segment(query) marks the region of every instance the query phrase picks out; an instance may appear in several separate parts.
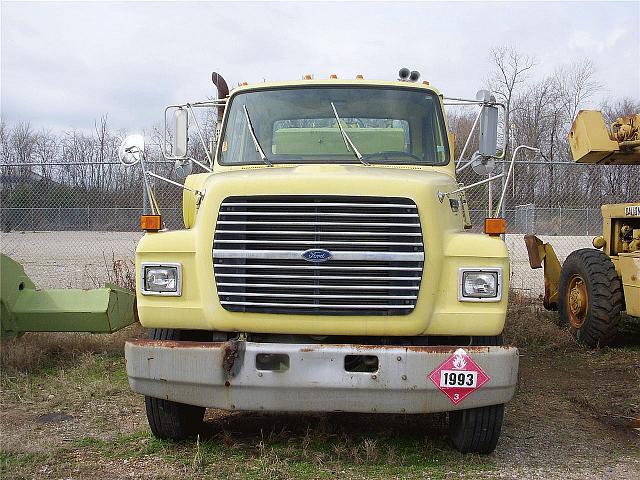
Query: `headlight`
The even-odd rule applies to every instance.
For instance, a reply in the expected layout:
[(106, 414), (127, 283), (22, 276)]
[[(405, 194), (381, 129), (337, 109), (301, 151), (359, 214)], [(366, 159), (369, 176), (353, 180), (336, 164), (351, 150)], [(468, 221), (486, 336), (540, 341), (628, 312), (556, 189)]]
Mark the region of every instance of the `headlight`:
[(150, 264), (146, 263), (142, 265), (141, 292), (146, 295), (154, 295), (177, 296), (181, 295), (181, 264)]
[(459, 292), (458, 299), (461, 301), (498, 301), (501, 299), (502, 281), (501, 269), (477, 269), (466, 268), (460, 269), (459, 278)]

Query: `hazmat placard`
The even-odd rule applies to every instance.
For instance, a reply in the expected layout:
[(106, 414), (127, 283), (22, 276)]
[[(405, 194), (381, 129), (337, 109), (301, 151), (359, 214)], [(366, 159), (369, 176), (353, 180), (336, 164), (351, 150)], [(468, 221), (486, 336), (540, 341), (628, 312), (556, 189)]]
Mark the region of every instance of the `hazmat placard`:
[(449, 398), (454, 405), (458, 405), (462, 400), (488, 382), (490, 378), (474, 360), (468, 355), (464, 349), (459, 348), (446, 360), (442, 364), (429, 374), (428, 378)]

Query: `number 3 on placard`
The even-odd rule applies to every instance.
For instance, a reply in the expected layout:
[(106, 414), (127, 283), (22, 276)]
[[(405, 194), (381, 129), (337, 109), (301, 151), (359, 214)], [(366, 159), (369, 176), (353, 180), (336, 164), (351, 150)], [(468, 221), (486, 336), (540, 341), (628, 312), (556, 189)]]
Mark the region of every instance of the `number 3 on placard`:
[(459, 400), (460, 395), (456, 393), (455, 395), (454, 393), (454, 400)]

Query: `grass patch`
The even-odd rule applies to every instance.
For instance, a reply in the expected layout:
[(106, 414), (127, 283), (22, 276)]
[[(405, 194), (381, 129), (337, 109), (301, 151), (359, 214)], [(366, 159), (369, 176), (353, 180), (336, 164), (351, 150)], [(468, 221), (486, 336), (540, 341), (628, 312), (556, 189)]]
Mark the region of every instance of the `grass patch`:
[(20, 337), (7, 339), (0, 342), (0, 366), (3, 374), (14, 375), (20, 373), (38, 374), (42, 371), (57, 369), (75, 365), (80, 357), (93, 354), (100, 354), (123, 355), (125, 341), (130, 338), (145, 335), (144, 331), (138, 323), (112, 334), (66, 333), (26, 333)]
[[(304, 432), (294, 431), (251, 437), (245, 433), (240, 434), (208, 432), (196, 441), (174, 443), (153, 438), (146, 429), (110, 441), (88, 437), (74, 442), (74, 448), (80, 449), (88, 455), (115, 461), (135, 462), (152, 456), (176, 471), (186, 472), (191, 478), (206, 477), (252, 479), (329, 478), (424, 478), (445, 478), (448, 472), (482, 472), (494, 466), (492, 458), (458, 454), (441, 438), (429, 439), (411, 432), (406, 435), (397, 432), (389, 432), (385, 435), (363, 435), (346, 429), (335, 434), (327, 434), (323, 426), (308, 425)], [(250, 415), (236, 415), (238, 422), (252, 422), (255, 418)], [(282, 416), (264, 415), (278, 423)], [(291, 415), (292, 423), (297, 423)]]
[(0, 477), (3, 477), (15, 469), (18, 469), (42, 462), (46, 456), (32, 453), (15, 453), (0, 451)]

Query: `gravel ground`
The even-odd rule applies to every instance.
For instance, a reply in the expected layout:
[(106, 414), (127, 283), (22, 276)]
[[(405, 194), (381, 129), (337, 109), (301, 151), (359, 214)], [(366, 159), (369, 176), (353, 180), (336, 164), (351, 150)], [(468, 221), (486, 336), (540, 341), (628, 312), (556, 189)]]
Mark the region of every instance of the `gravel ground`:
[(92, 288), (108, 281), (113, 259), (133, 262), (136, 245), (143, 234), (139, 232), (93, 232), (60, 231), (56, 232), (14, 232), (1, 234), (1, 251), (23, 264), (26, 272), (38, 287), (47, 288), (73, 287), (78, 288)]
[[(1, 251), (23, 264), (27, 272), (37, 285), (42, 288), (65, 287), (91, 288), (108, 280), (109, 271), (113, 259), (133, 261), (136, 244), (143, 234), (139, 232), (92, 232), (61, 231), (57, 232), (20, 232), (2, 233)], [(532, 295), (539, 295), (544, 292), (542, 270), (530, 270), (523, 235), (506, 235), (506, 241), (512, 264), (512, 287), (529, 291)], [(541, 236), (540, 238), (553, 245), (559, 258), (563, 260), (572, 250), (591, 247), (591, 236)]]

